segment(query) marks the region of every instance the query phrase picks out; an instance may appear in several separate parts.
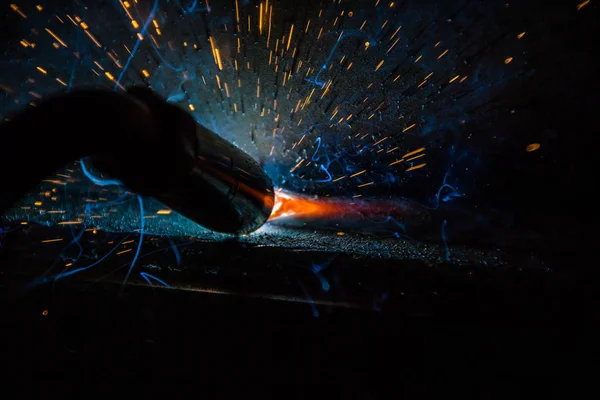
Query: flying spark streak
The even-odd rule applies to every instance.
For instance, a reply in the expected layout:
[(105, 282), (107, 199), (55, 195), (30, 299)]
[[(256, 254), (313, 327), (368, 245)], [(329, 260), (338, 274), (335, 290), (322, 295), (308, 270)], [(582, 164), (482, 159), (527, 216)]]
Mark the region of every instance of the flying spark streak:
[(426, 163), (421, 163), (423, 164), (419, 164), (415, 166), (411, 167), (406, 170), (406, 172), (408, 172), (422, 168), (426, 166)]

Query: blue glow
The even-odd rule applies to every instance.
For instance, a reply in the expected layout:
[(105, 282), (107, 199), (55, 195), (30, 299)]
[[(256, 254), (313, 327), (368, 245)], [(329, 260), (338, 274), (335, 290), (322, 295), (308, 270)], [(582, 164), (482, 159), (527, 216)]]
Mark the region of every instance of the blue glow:
[(197, 5), (198, 1), (199, 0), (194, 0), (192, 4), (188, 7), (186, 8), (182, 6), (183, 9), (188, 13), (189, 13), (193, 12)]
[(313, 178), (313, 182), (318, 183), (327, 183), (332, 181), (332, 176), (325, 165), (321, 165), (320, 164), (319, 169), (327, 174), (327, 178), (322, 180), (314, 179)]
[(172, 70), (176, 72), (180, 72), (184, 70), (184, 66), (176, 67), (174, 66), (167, 61), (156, 46), (153, 41), (150, 41), (151, 44), (154, 50), (156, 55), (159, 57), (163, 64)]
[(375, 296), (373, 300), (373, 311), (377, 312), (381, 312), (381, 306), (389, 297), (389, 293), (384, 293), (379, 296)]
[[(177, 250), (178, 254), (180, 254), (178, 248), (181, 247), (189, 245), (195, 243), (194, 241), (187, 241), (189, 242), (182, 243), (174, 247), (170, 245), (169, 247), (165, 247), (146, 253), (142, 255), (138, 258), (138, 262), (143, 259), (155, 254), (163, 251), (169, 249), (173, 251)], [(178, 262), (181, 262), (181, 258), (177, 259), (176, 257), (176, 261), (179, 260)]]
[(139, 257), (143, 242), (144, 238), (144, 227), (145, 229), (144, 222), (145, 220), (143, 199), (142, 196), (138, 195), (138, 199), (140, 211), (139, 210), (140, 216), (140, 230), (137, 248), (134, 257), (132, 261), (125, 277), (121, 286), (124, 287)]
[(169, 236), (168, 240), (171, 246), (171, 248), (175, 257), (177, 265), (180, 266), (181, 264), (181, 256), (177, 246)]
[[(165, 59), (156, 45), (153, 40), (148, 41), (151, 45), (156, 55), (158, 56), (162, 63), (170, 69), (176, 72), (180, 72), (184, 70), (184, 67), (182, 66), (178, 68), (174, 66)], [(134, 3), (135, 10), (139, 18), (142, 19), (142, 17), (139, 11), (138, 7), (136, 3)], [(154, 13), (156, 12), (156, 5), (146, 23), (147, 25), (150, 19), (154, 17)], [(193, 6), (189, 12), (191, 12), (195, 7), (195, 2)], [(142, 35), (146, 34), (142, 30)]]
[(303, 291), (308, 303), (311, 307), (312, 313), (315, 318), (316, 318), (320, 316), (320, 314), (311, 295), (308, 292), (304, 285), (300, 282), (298, 282), (298, 283)]
[(319, 78), (322, 72), (327, 70), (329, 64), (334, 55), (337, 48), (342, 41), (346, 38), (351, 37), (355, 37), (366, 36), (366, 33), (358, 30), (353, 30), (355, 31), (344, 32), (339, 36), (324, 63), (317, 74), (313, 79), (309, 79), (305, 78), (305, 81), (309, 82), (321, 87), (321, 88), (325, 86), (326, 82), (320, 82)]
[[(446, 172), (444, 176), (442, 184), (438, 190), (435, 196), (435, 207), (432, 209), (436, 209), (440, 207), (440, 202), (445, 203), (464, 196), (459, 192), (457, 188), (447, 183), (451, 168), (449, 168)], [(446, 192), (443, 196), (441, 195)]]
[(121, 243), (128, 238), (124, 238), (115, 246), (101, 258), (97, 261), (84, 267), (77, 268), (65, 271), (53, 276), (43, 276), (34, 282), (38, 284), (47, 282), (51, 280), (56, 280), (70, 276), (87, 270), (99, 264), (105, 260), (111, 255), (115, 252), (115, 250), (119, 247)]
[(312, 267), (312, 271), (319, 280), (323, 291), (328, 292), (330, 289), (330, 285), (326, 278), (320, 273), (326, 266), (327, 265), (323, 266), (317, 264), (313, 264)]
[[(130, 55), (127, 60), (117, 79), (113, 89), (117, 90), (129, 66), (140, 46), (141, 40), (138, 38), (132, 50)], [(140, 33), (143, 37), (146, 34), (148, 27), (152, 21), (156, 12), (158, 8), (159, 1), (155, 0), (152, 10), (145, 22)]]
[(150, 285), (153, 286), (151, 279), (161, 284), (166, 287), (170, 287), (171, 286), (162, 280), (146, 272), (140, 272), (140, 276)]
[(446, 232), (447, 220), (443, 220), (441, 234), (445, 250), (445, 259), (446, 261), (450, 262), (450, 251), (447, 242), (447, 236)]
[(314, 142), (317, 144), (317, 147), (314, 152), (311, 158), (312, 161), (316, 161), (320, 158), (317, 158), (317, 154), (321, 146), (321, 137), (317, 137)]
[(85, 164), (83, 157), (80, 161), (81, 168), (85, 176), (89, 179), (95, 184), (99, 186), (108, 186), (112, 185), (121, 186), (122, 184), (120, 181), (112, 179), (103, 179), (93, 175), (85, 165)]

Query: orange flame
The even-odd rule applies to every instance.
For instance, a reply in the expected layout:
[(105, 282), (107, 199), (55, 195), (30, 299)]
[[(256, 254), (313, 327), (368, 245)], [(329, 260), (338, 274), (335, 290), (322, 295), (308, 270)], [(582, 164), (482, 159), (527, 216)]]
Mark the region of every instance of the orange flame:
[(415, 226), (427, 224), (430, 219), (430, 214), (425, 208), (413, 202), (401, 199), (375, 199), (365, 200), (361, 199), (325, 198), (307, 197), (282, 191), (281, 189), (275, 192), (275, 202), (269, 221), (282, 220), (318, 221), (333, 220), (342, 225), (365, 219), (375, 223), (388, 221), (391, 216), (397, 222)]
[(281, 217), (310, 218), (314, 219), (323, 218), (329, 218), (337, 216), (343, 213), (343, 209), (340, 205), (333, 202), (320, 199), (316, 199), (302, 197), (281, 191), (275, 192), (275, 203), (269, 220), (273, 220)]

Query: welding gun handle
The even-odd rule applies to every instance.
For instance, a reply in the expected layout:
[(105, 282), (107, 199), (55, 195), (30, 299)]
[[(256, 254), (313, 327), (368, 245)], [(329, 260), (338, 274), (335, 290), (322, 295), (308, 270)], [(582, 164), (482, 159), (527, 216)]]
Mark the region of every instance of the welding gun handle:
[[(160, 146), (155, 147), (160, 153), (143, 159), (124, 156), (115, 157), (113, 153), (108, 156), (95, 156), (90, 159), (100, 170), (120, 179), (125, 185), (138, 193), (145, 193), (154, 197), (167, 206), (208, 229), (229, 234), (242, 234), (252, 232), (264, 224), (270, 215), (274, 204), (273, 183), (262, 168), (252, 157), (223, 138), (196, 122), (186, 110), (168, 103), (154, 92), (146, 88), (133, 87), (128, 92), (148, 105), (161, 133)], [(140, 154), (151, 154), (154, 149), (150, 148)]]
[(134, 96), (98, 89), (87, 89), (54, 96), (34, 107), (28, 109), (0, 125), (0, 185), (2, 193), (0, 197), (0, 212), (4, 212), (41, 181), (68, 163), (94, 153), (111, 152), (116, 148), (131, 152), (140, 147), (154, 148), (160, 140), (160, 131), (148, 106)]
[(41, 181), (69, 162), (89, 156), (93, 165), (138, 194), (155, 197), (169, 207), (201, 225), (215, 231), (238, 234), (252, 232), (267, 222), (274, 203), (273, 183), (258, 164), (247, 154), (219, 136), (198, 124), (185, 110), (168, 103), (148, 88), (131, 88), (127, 94), (100, 90), (83, 90), (56, 96), (24, 112), (0, 127), (3, 144), (0, 156), (0, 184), (3, 190), (0, 200), (0, 212), (5, 211)]

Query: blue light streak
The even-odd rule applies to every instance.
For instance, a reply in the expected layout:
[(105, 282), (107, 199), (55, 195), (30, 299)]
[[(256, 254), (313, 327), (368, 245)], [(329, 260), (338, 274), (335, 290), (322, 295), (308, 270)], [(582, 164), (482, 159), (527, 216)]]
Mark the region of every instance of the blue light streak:
[(144, 238), (145, 219), (144, 218), (144, 207), (143, 200), (142, 196), (138, 195), (138, 199), (140, 211), (139, 210), (140, 216), (140, 234), (137, 247), (136, 252), (132, 261), (125, 277), (122, 284), (122, 289), (123, 289), (139, 257), (143, 242)]
[[(113, 88), (115, 90), (117, 90), (130, 64), (141, 44), (141, 40), (138, 38), (124, 66), (119, 75)], [(140, 33), (143, 37), (146, 34), (148, 27), (152, 21), (156, 12), (158, 8), (159, 1), (155, 0), (152, 10), (150, 14), (146, 20)]]
[(166, 287), (170, 287), (171, 286), (164, 281), (158, 278), (157, 277), (146, 272), (139, 272), (140, 276), (150, 285), (153, 286), (151, 279), (161, 284)]
[(80, 165), (85, 176), (89, 179), (95, 184), (99, 186), (109, 186), (113, 185), (120, 186), (123, 184), (120, 181), (112, 179), (106, 179), (100, 178), (91, 173), (87, 167), (86, 167), (84, 159), (82, 159), (84, 158), (80, 159)]

